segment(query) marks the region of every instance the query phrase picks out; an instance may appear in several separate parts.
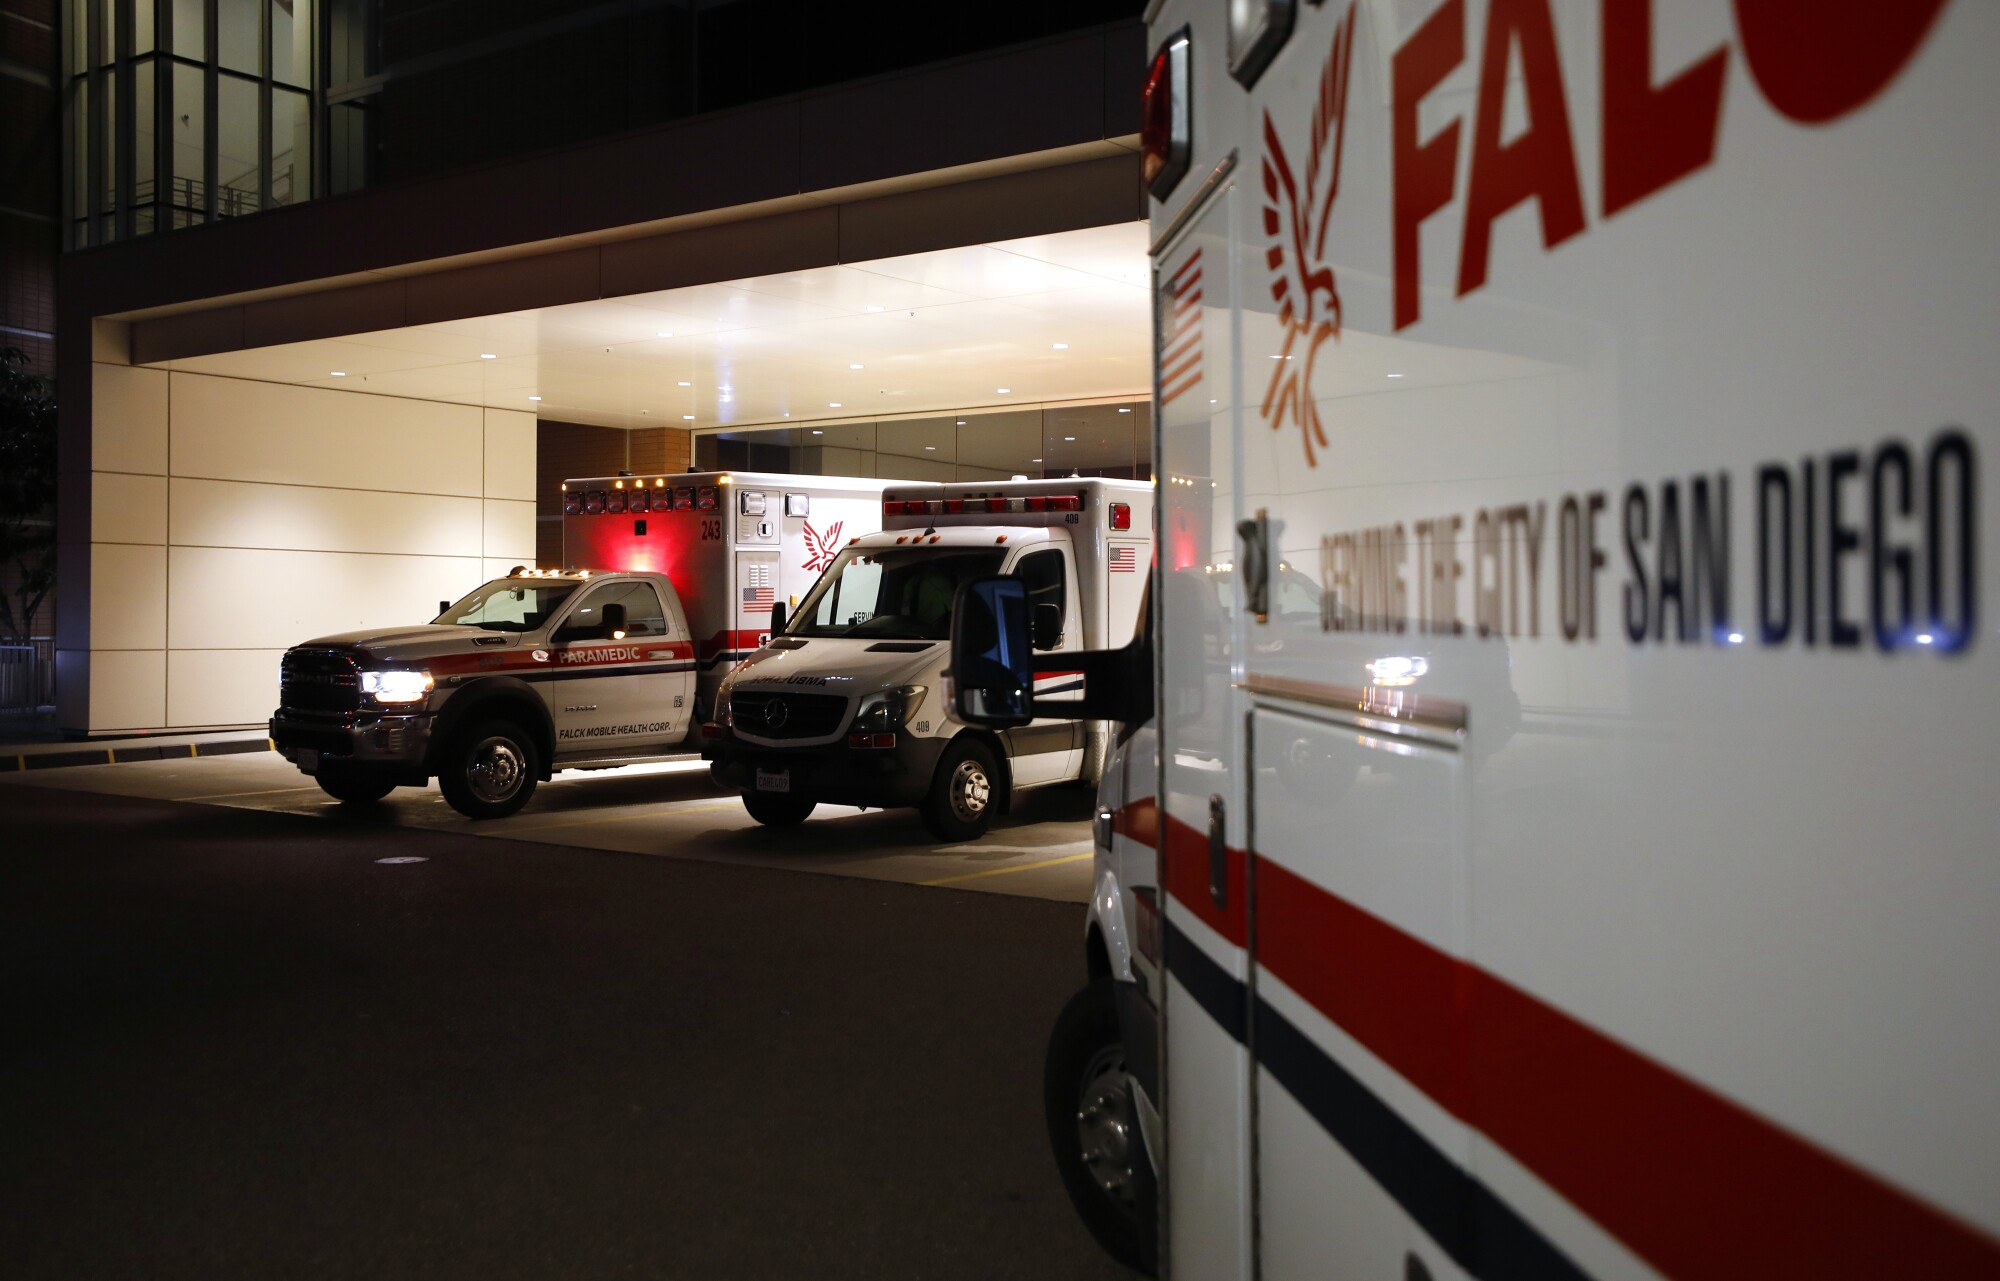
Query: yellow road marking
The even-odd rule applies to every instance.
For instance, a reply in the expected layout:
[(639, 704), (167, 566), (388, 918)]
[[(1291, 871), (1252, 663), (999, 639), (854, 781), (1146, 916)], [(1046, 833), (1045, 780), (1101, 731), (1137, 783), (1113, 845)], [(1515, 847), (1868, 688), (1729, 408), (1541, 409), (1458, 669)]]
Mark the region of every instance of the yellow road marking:
[(592, 818), (554, 818), (550, 821), (527, 827), (517, 826), (496, 830), (497, 834), (505, 835), (517, 832), (528, 832), (575, 826), (597, 825), (640, 820), (648, 818), (669, 818), (684, 814), (692, 814), (727, 809), (740, 809), (740, 802), (729, 802), (680, 809), (648, 810), (638, 813)]
[(941, 886), (971, 880), (1044, 868), (1092, 859), (1093, 853), (1084, 853), (1034, 862), (984, 870), (920, 882), (924, 886)]
[(115, 750), (107, 748), (107, 763), (116, 763)]

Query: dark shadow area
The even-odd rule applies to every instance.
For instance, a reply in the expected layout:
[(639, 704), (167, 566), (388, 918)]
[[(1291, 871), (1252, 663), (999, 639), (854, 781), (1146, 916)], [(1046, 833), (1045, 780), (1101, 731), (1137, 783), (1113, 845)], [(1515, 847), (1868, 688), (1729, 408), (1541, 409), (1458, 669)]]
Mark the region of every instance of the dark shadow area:
[[(272, 814), (16, 787), (0, 792), (7, 856), (0, 920), (0, 1255), (8, 1278), (1117, 1277), (1073, 1218), (1043, 1142), (1038, 1083), (1044, 1037), (1081, 972), (1075, 905)], [(375, 860), (412, 853), (429, 861), (388, 867)]]

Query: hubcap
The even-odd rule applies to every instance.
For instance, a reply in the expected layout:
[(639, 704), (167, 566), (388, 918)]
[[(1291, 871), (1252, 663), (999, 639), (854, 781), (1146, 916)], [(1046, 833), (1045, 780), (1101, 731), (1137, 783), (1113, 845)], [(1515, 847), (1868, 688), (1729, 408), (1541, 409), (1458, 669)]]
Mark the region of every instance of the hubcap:
[(467, 774), (467, 781), (471, 791), (479, 800), (489, 803), (505, 802), (517, 792), (525, 779), (525, 763), (519, 746), (509, 739), (495, 736), (485, 739), (475, 747)]
[(978, 762), (969, 759), (959, 763), (953, 774), (949, 791), (950, 800), (955, 816), (964, 821), (975, 821), (987, 807), (990, 799), (990, 782), (986, 773)]
[(1137, 1213), (1138, 1191), (1133, 1166), (1133, 1105), (1122, 1045), (1105, 1046), (1093, 1057), (1082, 1076), (1077, 1115), (1077, 1133), (1082, 1161), (1101, 1190), (1125, 1214)]

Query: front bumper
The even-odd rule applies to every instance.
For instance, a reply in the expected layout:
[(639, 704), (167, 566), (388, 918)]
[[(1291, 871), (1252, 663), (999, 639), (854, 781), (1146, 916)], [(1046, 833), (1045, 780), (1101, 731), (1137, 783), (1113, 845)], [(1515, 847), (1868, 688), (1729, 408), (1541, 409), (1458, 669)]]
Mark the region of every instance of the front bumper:
[(786, 771), (789, 796), (821, 802), (877, 808), (915, 807), (927, 796), (939, 760), (949, 740), (900, 733), (894, 749), (851, 749), (844, 743), (802, 748), (769, 748), (746, 743), (725, 731), (723, 738), (708, 741), (703, 753), (717, 782), (745, 793), (756, 791), (758, 771)]
[(418, 785), (426, 780), (425, 762), (428, 754), (434, 717), (427, 713), (390, 713), (365, 710), (338, 716), (292, 715), (280, 708), (269, 723), (270, 736), (277, 751), (309, 773), (318, 761), (333, 760), (362, 764), (395, 766), (401, 778)]

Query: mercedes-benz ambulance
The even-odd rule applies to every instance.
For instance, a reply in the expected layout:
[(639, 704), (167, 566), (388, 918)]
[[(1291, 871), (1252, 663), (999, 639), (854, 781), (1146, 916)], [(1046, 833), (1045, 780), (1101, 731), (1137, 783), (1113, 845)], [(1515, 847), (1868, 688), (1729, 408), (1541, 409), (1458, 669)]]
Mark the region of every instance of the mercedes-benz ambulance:
[[(2000, 545), (1983, 477), (1999, 441), (1997, 200), (2000, 8), (1979, 4), (1466, 0), (1153, 2), (1144, 142), (1155, 262), (1160, 549), (1148, 646), (1062, 659), (1085, 674), (1084, 706), (1133, 726), (1103, 784), (1082, 989), (1050, 1042), (1046, 1086), (1051, 1139), (1078, 1210), (1124, 1259), (1178, 1278), (2000, 1277), (2000, 788), (2000, 677), (1989, 633)], [(1037, 713), (1018, 583), (969, 584), (952, 661), (963, 714), (1002, 727)], [(1148, 664), (1153, 697), (1111, 678)]]
[(1037, 694), (1058, 706), (1053, 714), (997, 733), (968, 726), (951, 712), (941, 681), (955, 592), (968, 579), (1007, 571), (1028, 581), (1035, 649), (1049, 655), (1102, 647), (1132, 634), (1151, 550), (1153, 489), (1143, 482), (1076, 478), (935, 484), (894, 483), (881, 494), (881, 533), (851, 539), (769, 642), (725, 679), (706, 749), (718, 780), (742, 793), (747, 811), (760, 822), (781, 827), (801, 822), (822, 802), (883, 808), (917, 806), (939, 840), (972, 840), (1018, 792), (1057, 783), (1098, 779), (1109, 747), (1110, 726), (1059, 714), (1080, 686), (1075, 674), (1052, 669), (1038, 683)]

